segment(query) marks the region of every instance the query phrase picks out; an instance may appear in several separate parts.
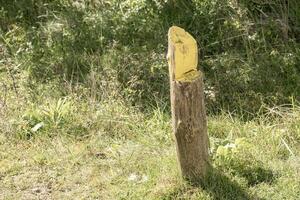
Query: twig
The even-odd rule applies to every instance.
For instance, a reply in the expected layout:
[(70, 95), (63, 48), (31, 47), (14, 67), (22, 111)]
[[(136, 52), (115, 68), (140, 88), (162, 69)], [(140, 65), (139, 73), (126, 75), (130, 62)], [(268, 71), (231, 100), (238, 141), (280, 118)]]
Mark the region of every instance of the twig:
[(296, 156), (295, 155), (291, 149), (286, 142), (285, 142), (283, 138), (281, 138), (281, 140), (285, 146), (292, 156)]

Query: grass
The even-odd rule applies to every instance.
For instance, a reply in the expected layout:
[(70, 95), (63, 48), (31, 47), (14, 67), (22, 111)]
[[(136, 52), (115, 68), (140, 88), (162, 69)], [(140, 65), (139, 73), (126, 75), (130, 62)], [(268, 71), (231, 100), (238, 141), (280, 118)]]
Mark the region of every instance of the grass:
[[(126, 102), (114, 99), (98, 102), (83, 96), (77, 96), (73, 94), (63, 98), (55, 98), (44, 95), (33, 101), (13, 104), (12, 100), (6, 100), (7, 104), (1, 108), (0, 143), (0, 199), (292, 199), (297, 199), (300, 195), (300, 147), (299, 143), (300, 135), (300, 110), (295, 105), (293, 109), (287, 110), (276, 108), (267, 110), (265, 114), (250, 121), (245, 121), (227, 112), (217, 116), (209, 116), (208, 125), (211, 147), (212, 170), (201, 185), (192, 185), (182, 180), (180, 174), (177, 163), (175, 146), (170, 126), (170, 113), (159, 105), (148, 112), (142, 111), (137, 107), (129, 106)], [(13, 92), (9, 96), (14, 96)]]

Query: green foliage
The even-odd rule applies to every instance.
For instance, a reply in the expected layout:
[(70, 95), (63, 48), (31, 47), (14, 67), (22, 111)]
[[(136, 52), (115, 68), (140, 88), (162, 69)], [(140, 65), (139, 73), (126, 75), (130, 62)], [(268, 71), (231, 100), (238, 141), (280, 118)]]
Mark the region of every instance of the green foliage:
[(153, 104), (153, 99), (162, 98), (167, 102), (168, 90), (168, 76), (165, 58), (167, 46), (167, 30), (172, 25), (177, 25), (183, 27), (193, 35), (198, 42), (200, 51), (200, 67), (205, 73), (205, 81), (207, 94), (207, 103), (210, 111), (216, 112), (221, 108), (232, 110), (258, 111), (263, 104), (275, 105), (289, 102), (289, 96), (299, 96), (299, 65), (300, 59), (299, 34), (299, 4), (297, 0), (287, 1), (245, 1), (241, 0), (187, 1), (178, 0), (174, 1), (141, 0), (113, 1), (64, 1), (60, 0), (52, 1), (45, 0), (41, 1), (23, 0), (19, 2), (13, 1), (4, 3), (0, 11), (3, 47), (8, 50), (7, 58), (13, 57), (19, 66), (17, 70), (26, 70), (29, 74), (30, 79), (34, 79), (40, 82), (46, 82), (57, 78), (72, 84), (80, 82), (88, 88), (97, 89), (101, 92), (105, 91), (107, 95), (120, 94), (134, 104)]
[(36, 134), (40, 132), (51, 134), (55, 134), (52, 131), (60, 128), (65, 127), (71, 122), (72, 118), (72, 112), (74, 112), (72, 102), (65, 98), (63, 99), (59, 99), (55, 102), (50, 102), (46, 105), (39, 107), (34, 106), (26, 111), (22, 117), (20, 122), (18, 125), (20, 128), (18, 135), (18, 137), (22, 138), (27, 139)]
[(263, 182), (270, 183), (274, 180), (274, 176), (271, 170), (264, 169), (264, 164), (260, 161), (256, 160), (255, 155), (250, 152), (254, 148), (253, 144), (249, 143), (246, 138), (237, 138), (234, 143), (228, 143), (224, 146), (219, 146), (216, 152), (215, 157), (215, 163), (218, 167), (225, 168), (231, 173), (238, 176), (244, 177), (249, 185), (253, 185), (258, 184)]

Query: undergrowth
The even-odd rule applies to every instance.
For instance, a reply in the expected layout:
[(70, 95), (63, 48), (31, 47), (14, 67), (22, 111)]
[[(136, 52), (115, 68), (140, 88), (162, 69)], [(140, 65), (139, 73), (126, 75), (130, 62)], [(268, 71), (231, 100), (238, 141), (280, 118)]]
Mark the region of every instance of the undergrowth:
[[(104, 99), (108, 96), (120, 95), (127, 99), (131, 104), (145, 107), (155, 103), (157, 98), (168, 102), (168, 78), (167, 65), (165, 57), (167, 49), (167, 32), (170, 26), (177, 25), (189, 31), (196, 39), (199, 49), (199, 67), (205, 73), (206, 101), (210, 111), (216, 113), (223, 109), (232, 111), (239, 110), (245, 110), (252, 113), (257, 112), (262, 105), (266, 105), (270, 107), (290, 102), (290, 98), (298, 98), (300, 92), (299, 88), (299, 64), (300, 60), (299, 37), (299, 0), (284, 1), (278, 0), (271, 1), (215, 0), (170, 1), (146, 0), (107, 1), (103, 0), (73, 1), (57, 0), (53, 1), (45, 0), (39, 1), (27, 0), (2, 2), (0, 12), (1, 71), (10, 74), (12, 79), (20, 73), (26, 70), (31, 86), (55, 80), (66, 81), (73, 85), (79, 84), (86, 85), (97, 99)], [(15, 79), (14, 87), (19, 86)], [(5, 87), (10, 87), (10, 84), (4, 83)]]

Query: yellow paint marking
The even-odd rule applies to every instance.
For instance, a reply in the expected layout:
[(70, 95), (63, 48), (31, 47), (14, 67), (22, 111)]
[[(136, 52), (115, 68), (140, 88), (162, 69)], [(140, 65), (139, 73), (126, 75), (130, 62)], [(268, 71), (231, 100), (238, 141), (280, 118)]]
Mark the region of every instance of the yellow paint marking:
[[(174, 55), (172, 56), (174, 59), (173, 68), (175, 76), (175, 80), (187, 80), (187, 81), (191, 78), (193, 79), (199, 75), (201, 73), (197, 72), (198, 56), (197, 43), (195, 39), (187, 32), (183, 29), (175, 26), (172, 26), (169, 30), (169, 39), (172, 44), (173, 50)], [(186, 77), (185, 78), (185, 74), (190, 74)], [(195, 70), (195, 73), (190, 73)]]
[(180, 77), (175, 80), (185, 82), (190, 82), (194, 80), (200, 76), (201, 76), (201, 72), (200, 71), (192, 70), (192, 71), (185, 73)]

